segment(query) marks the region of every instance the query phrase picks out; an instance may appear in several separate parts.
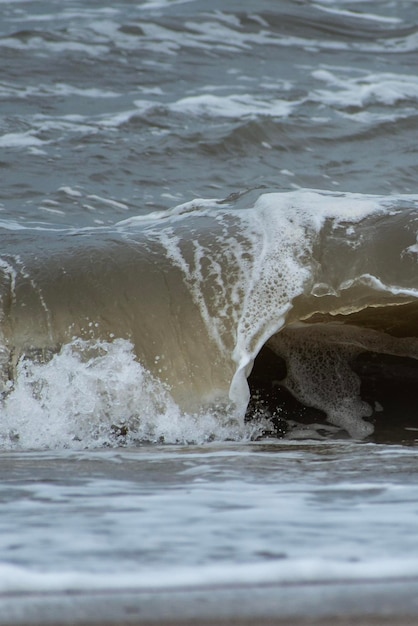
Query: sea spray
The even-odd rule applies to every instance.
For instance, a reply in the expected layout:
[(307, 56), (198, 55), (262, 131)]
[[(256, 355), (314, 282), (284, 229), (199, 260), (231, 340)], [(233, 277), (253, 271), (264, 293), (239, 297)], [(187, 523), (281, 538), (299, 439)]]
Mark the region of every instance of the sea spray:
[(75, 339), (47, 361), (25, 357), (20, 360), (16, 369), (16, 377), (5, 394), (0, 407), (0, 447), (5, 448), (41, 449), (46, 448), (92, 448), (105, 446), (136, 445), (143, 443), (202, 443), (206, 441), (232, 439), (249, 439), (256, 429), (250, 425), (243, 426), (215, 407), (211, 411), (189, 414), (182, 411), (173, 399), (167, 386), (143, 367), (136, 359), (132, 345), (128, 340), (116, 339), (112, 342)]

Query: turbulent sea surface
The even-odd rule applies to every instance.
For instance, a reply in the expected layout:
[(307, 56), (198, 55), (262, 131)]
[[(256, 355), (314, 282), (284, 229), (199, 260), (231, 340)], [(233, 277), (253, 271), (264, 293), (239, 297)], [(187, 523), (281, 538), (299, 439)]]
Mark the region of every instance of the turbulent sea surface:
[(10, 604), (10, 598), (40, 593), (172, 588), (219, 584), (292, 584), (333, 581), (415, 579), (418, 575), (417, 511), (418, 247), (417, 121), (418, 117), (418, 4), (412, 0), (305, 0), (205, 2), (201, 0), (98, 1), (0, 0), (0, 575), (0, 618), (31, 621), (28, 614)]

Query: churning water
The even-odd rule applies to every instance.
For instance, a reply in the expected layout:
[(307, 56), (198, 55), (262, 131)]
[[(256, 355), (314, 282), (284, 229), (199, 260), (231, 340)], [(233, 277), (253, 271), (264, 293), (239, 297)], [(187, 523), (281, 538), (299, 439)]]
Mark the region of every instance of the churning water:
[(196, 585), (404, 578), (418, 577), (417, 495), (418, 268), (417, 103), (418, 4), (414, 1), (340, 0), (205, 2), (201, 0), (98, 1), (0, 0), (0, 476), (0, 605), (16, 593), (191, 587)]

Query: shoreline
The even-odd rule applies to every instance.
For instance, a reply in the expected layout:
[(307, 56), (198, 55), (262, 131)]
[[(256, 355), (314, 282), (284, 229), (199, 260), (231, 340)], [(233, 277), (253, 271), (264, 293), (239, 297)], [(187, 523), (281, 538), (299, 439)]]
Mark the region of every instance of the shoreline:
[(282, 584), (252, 585), (162, 590), (147, 590), (103, 591), (75, 593), (52, 592), (20, 594), (0, 594), (0, 626), (70, 626), (129, 626), (274, 626), (387, 626), (391, 625), (404, 626), (418, 625), (418, 598), (416, 594), (418, 579), (400, 580), (388, 581), (359, 581), (298, 584), (286, 585)]
[[(312, 618), (288, 619), (281, 618), (259, 619), (249, 618), (245, 619), (235, 618), (224, 620), (193, 620), (183, 621), (171, 620), (162, 622), (160, 621), (113, 621), (111, 622), (99, 620), (84, 622), (65, 621), (37, 622), (30, 622), (31, 625), (36, 624), (40, 626), (45, 623), (49, 626), (62, 626), (66, 625), (89, 626), (95, 625), (110, 626), (416, 626), (418, 623), (418, 617), (402, 617), (394, 616), (390, 617), (372, 616), (365, 617), (361, 616), (345, 617), (341, 616), (326, 618)], [(13, 626), (26, 626), (26, 622), (13, 622)]]

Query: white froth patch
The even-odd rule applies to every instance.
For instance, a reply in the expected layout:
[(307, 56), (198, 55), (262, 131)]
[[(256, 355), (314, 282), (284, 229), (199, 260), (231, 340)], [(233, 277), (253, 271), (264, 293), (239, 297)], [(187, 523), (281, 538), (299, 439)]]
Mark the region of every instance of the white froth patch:
[(110, 50), (107, 46), (93, 43), (88, 44), (72, 41), (59, 41), (61, 42), (48, 41), (38, 36), (33, 36), (26, 41), (22, 41), (12, 37), (6, 37), (0, 40), (0, 47), (21, 50), (30, 50), (35, 54), (42, 56), (47, 56), (52, 53), (55, 54), (73, 52), (79, 52), (94, 57), (103, 56)]
[(220, 117), (232, 119), (237, 118), (262, 116), (286, 118), (299, 103), (281, 99), (263, 98), (249, 94), (231, 94), (223, 96), (208, 93), (181, 98), (173, 103), (158, 104), (152, 101), (140, 100), (135, 100), (136, 111), (129, 111), (112, 118), (112, 125), (119, 125), (129, 120), (135, 115), (167, 110), (174, 113), (199, 117), (203, 116), (216, 118)]
[(98, 99), (99, 98), (110, 98), (119, 97), (118, 93), (112, 91), (95, 88), (79, 88), (69, 84), (61, 83), (31, 85), (20, 87), (10, 83), (2, 83), (0, 86), (0, 98), (9, 98), (11, 96), (24, 99), (30, 97), (44, 97), (45, 95), (54, 96), (75, 96)]
[(418, 78), (414, 75), (384, 73), (362, 74), (356, 77), (344, 76), (339, 77), (328, 69), (319, 69), (312, 73), (313, 77), (328, 84), (329, 89), (316, 90), (313, 95), (313, 99), (329, 106), (333, 106), (344, 109), (354, 106), (361, 108), (371, 104), (379, 104), (390, 106), (403, 101), (418, 101)]
[(241, 118), (247, 116), (254, 116), (287, 117), (293, 109), (294, 104), (290, 102), (278, 99), (272, 99), (264, 100), (248, 94), (223, 96), (208, 94), (183, 98), (171, 105), (170, 109), (176, 112), (194, 115), (206, 115), (212, 117)]
[(312, 247), (326, 219), (333, 219), (336, 227), (340, 221), (357, 222), (371, 214), (385, 209), (385, 198), (355, 194), (340, 194), (302, 190), (293, 192), (265, 194), (258, 199), (253, 210), (239, 212), (243, 222), (247, 224), (246, 231), (252, 244), (253, 259), (251, 271), (243, 270), (244, 283), (241, 288), (245, 295), (237, 328), (237, 339), (233, 357), (237, 365), (237, 371), (231, 385), (231, 397), (238, 404), (245, 395), (246, 376), (253, 360), (261, 348), (272, 335), (282, 328), (297, 296), (302, 294), (312, 275)]
[(241, 439), (250, 437), (250, 432), (224, 416), (207, 413), (195, 415), (184, 414), (173, 400), (167, 387), (136, 360), (131, 342), (117, 338), (112, 342), (95, 342), (75, 339), (45, 364), (25, 357), (18, 362), (15, 380), (4, 395), (0, 408), (0, 448), (44, 449), (49, 448), (82, 448), (145, 442), (168, 443), (202, 443), (208, 440)]
[(87, 196), (90, 199), (97, 201), (102, 204), (113, 207), (117, 209), (128, 210), (129, 207), (125, 204), (119, 201), (116, 201), (112, 199), (108, 198), (104, 198), (100, 196), (92, 194)]
[(180, 5), (195, 1), (193, 0), (147, 0), (137, 7), (142, 10), (152, 10), (170, 7), (174, 5)]
[(207, 564), (197, 567), (167, 567), (163, 569), (149, 568), (145, 571), (131, 571), (127, 572), (115, 571), (102, 572), (72, 571), (48, 572), (31, 569), (7, 563), (0, 563), (0, 593), (7, 594), (15, 593), (72, 592), (123, 590), (149, 590), (186, 588), (193, 589), (204, 586), (260, 584), (319, 583), (377, 580), (381, 581), (397, 579), (415, 579), (418, 574), (418, 564), (415, 558), (376, 558), (358, 561), (317, 557), (319, 558), (298, 558), (238, 564), (228, 562), (214, 565)]
[(395, 296), (404, 296), (409, 297), (415, 300), (418, 298), (418, 290), (412, 287), (408, 288), (384, 283), (379, 279), (377, 277), (370, 274), (362, 274), (355, 279), (344, 281), (340, 286), (341, 291), (342, 290), (350, 289), (359, 285), (364, 285), (373, 290), (391, 294)]
[(361, 12), (362, 11), (351, 11), (347, 9), (338, 9), (334, 7), (325, 6), (319, 3), (313, 5), (315, 8), (324, 12), (336, 15), (343, 17), (348, 17), (354, 19), (360, 20), (364, 20), (376, 22), (380, 22), (390, 24), (398, 24), (403, 22), (400, 18)]
[(150, 224), (161, 222), (187, 218), (190, 214), (202, 216), (209, 215), (213, 215), (214, 211), (219, 212), (218, 199), (199, 199), (201, 198), (183, 203), (166, 210), (153, 211), (143, 215), (134, 216), (118, 222), (115, 226), (123, 230), (127, 228), (148, 223)]
[(365, 351), (418, 358), (418, 340), (413, 338), (395, 338), (389, 335), (368, 329), (334, 323), (336, 324), (296, 324), (271, 337), (268, 344), (276, 353), (285, 358), (287, 366), (287, 377), (284, 383), (294, 396), (304, 404), (324, 411), (332, 424), (342, 427), (354, 438), (361, 439), (371, 434), (374, 430), (372, 425), (362, 419), (372, 414), (372, 407), (360, 398), (360, 377), (350, 368), (350, 363), (354, 357)]
[(59, 192), (61, 192), (67, 196), (73, 198), (78, 198), (82, 197), (82, 193), (77, 189), (72, 188), (69, 186), (63, 186), (58, 189)]
[(0, 137), (0, 148), (25, 148), (36, 147), (44, 145), (49, 142), (40, 140), (38, 137), (34, 136), (33, 131), (29, 131), (22, 133), (9, 133), (5, 134)]

